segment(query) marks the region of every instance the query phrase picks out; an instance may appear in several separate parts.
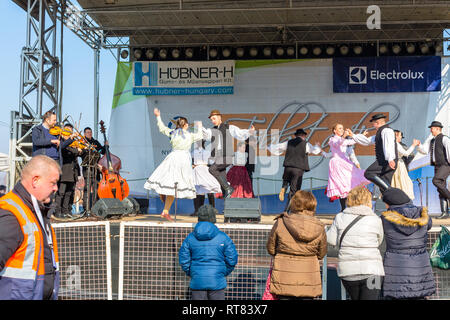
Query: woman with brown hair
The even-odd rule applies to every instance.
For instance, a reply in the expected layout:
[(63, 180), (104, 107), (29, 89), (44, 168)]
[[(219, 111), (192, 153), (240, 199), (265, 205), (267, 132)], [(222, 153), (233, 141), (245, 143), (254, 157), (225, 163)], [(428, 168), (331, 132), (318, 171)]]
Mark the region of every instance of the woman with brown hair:
[(300, 190), (295, 193), (291, 200), (291, 213), (284, 213), (275, 218), (276, 221), (270, 233), (267, 243), (267, 247), (268, 253), (274, 257), (270, 288), (270, 292), (277, 295), (277, 299), (297, 299), (314, 298), (322, 295), (322, 289), (319, 260), (323, 259), (327, 251), (327, 242), (324, 224), (314, 216), (317, 204), (316, 199), (312, 193), (306, 191)]
[(193, 179), (193, 174), (191, 164), (191, 156), (190, 151), (192, 143), (196, 141), (201, 140), (203, 136), (201, 122), (198, 123), (198, 128), (196, 133), (189, 132), (189, 124), (187, 119), (183, 117), (178, 118), (176, 122), (176, 129), (174, 130), (165, 126), (161, 119), (159, 109), (155, 108), (154, 113), (157, 119), (157, 124), (160, 132), (169, 137), (172, 147), (172, 151), (153, 172), (146, 182), (144, 188), (149, 190), (153, 190), (160, 195), (161, 199), (164, 203), (164, 208), (161, 216), (169, 221), (173, 220), (168, 213), (175, 197), (175, 185), (177, 189), (177, 197), (193, 199), (196, 197), (196, 191)]

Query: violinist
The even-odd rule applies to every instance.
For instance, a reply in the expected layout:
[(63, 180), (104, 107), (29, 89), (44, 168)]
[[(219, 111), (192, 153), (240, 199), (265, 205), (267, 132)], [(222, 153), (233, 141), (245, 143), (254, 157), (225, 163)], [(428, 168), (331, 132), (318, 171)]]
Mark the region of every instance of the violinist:
[[(73, 202), (75, 185), (80, 175), (80, 170), (77, 159), (82, 150), (71, 146), (68, 146), (61, 150), (62, 160), (62, 173), (59, 182), (58, 191), (55, 197), (55, 203), (56, 203), (54, 216), (58, 218), (67, 218), (71, 217), (71, 206)], [(73, 137), (73, 126), (69, 123), (65, 123), (61, 137), (62, 141), (66, 141)]]

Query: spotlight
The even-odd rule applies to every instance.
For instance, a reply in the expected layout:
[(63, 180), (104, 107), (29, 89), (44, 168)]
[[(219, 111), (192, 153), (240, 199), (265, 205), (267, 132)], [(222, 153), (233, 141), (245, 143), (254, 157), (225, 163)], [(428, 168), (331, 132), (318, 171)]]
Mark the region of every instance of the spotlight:
[(239, 57), (243, 57), (244, 53), (244, 49), (240, 47), (236, 49), (236, 55)]
[(251, 54), (249, 55), (253, 57), (257, 56), (258, 52), (257, 48), (252, 47), (249, 52)]
[(122, 50), (120, 54), (120, 55), (122, 59), (126, 59), (128, 56), (128, 50)]
[(136, 59), (140, 59), (142, 56), (142, 50), (140, 49), (135, 49), (133, 52), (134, 56)]
[(379, 48), (379, 53), (382, 54), (386, 54), (388, 52), (388, 48), (387, 46), (383, 44), (384, 45), (380, 45)]
[(228, 58), (231, 54), (231, 53), (230, 49), (226, 48), (222, 50), (222, 53), (223, 57)]
[(353, 52), (357, 55), (361, 54), (362, 52), (362, 47), (358, 45), (353, 48)]
[(279, 56), (282, 56), (284, 53), (284, 49), (282, 47), (278, 47), (276, 50), (276, 54)]
[(172, 53), (172, 57), (175, 59), (178, 59), (180, 55), (180, 53), (179, 49), (173, 49), (171, 53)]
[(331, 56), (332, 55), (335, 53), (335, 48), (330, 46), (331, 47), (327, 47), (326, 52), (327, 54)]
[(154, 55), (154, 50), (152, 49), (147, 49), (145, 52), (146, 57), (149, 59), (153, 59)]
[(263, 52), (264, 56), (268, 57), (271, 56), (271, 48), (269, 47), (265, 47), (263, 50)]
[(435, 52), (437, 53), (441, 53), (443, 48), (441, 43), (437, 42), (435, 45)]
[(193, 56), (193, 49), (191, 48), (187, 48), (185, 51), (185, 56), (188, 58), (192, 58)]
[(420, 47), (420, 49), (423, 55), (424, 54), (425, 54), (429, 52), (429, 46), (426, 44), (422, 44)]
[(349, 47), (345, 45), (344, 45), (340, 47), (340, 51), (341, 55), (347, 55), (349, 51)]
[(165, 49), (160, 49), (159, 52), (159, 57), (163, 59), (166, 59), (167, 57), (167, 50)]
[(407, 52), (410, 54), (414, 53), (415, 49), (415, 45), (413, 44), (408, 44), (406, 48)]
[(313, 54), (317, 56), (321, 54), (322, 53), (322, 49), (319, 47), (315, 47), (313, 50)]
[(216, 58), (218, 54), (218, 52), (216, 48), (212, 48), (211, 50), (210, 48), (209, 55), (211, 58)]
[(401, 47), (397, 44), (395, 44), (392, 48), (393, 53), (395, 54), (399, 54), (401, 51)]
[(295, 54), (295, 48), (291, 47), (288, 47), (287, 50), (287, 55), (292, 56), (296, 55)]
[(304, 46), (300, 48), (300, 53), (301, 55), (305, 55), (308, 54), (308, 48)]

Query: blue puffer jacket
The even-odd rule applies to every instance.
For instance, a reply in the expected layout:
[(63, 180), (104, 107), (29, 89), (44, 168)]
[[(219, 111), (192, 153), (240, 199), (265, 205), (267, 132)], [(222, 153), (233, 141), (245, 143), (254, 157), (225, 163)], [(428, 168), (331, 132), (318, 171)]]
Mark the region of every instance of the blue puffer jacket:
[(234, 244), (228, 235), (218, 229), (213, 223), (202, 221), (197, 223), (193, 232), (189, 234), (183, 242), (179, 252), (179, 262), (184, 272), (191, 277), (190, 288), (194, 290), (220, 290), (226, 288), (226, 276), (232, 272), (238, 260), (238, 254)]
[(383, 287), (383, 293), (384, 297), (397, 299), (408, 298), (419, 298), (432, 295), (435, 291), (435, 284), (429, 257), (427, 250), (427, 240), (428, 236), (427, 231), (432, 227), (432, 222), (427, 213), (427, 208), (417, 207), (410, 203), (397, 206), (390, 206), (388, 211), (382, 213), (382, 219), (386, 244), (386, 250), (384, 258), (384, 265), (385, 277)]

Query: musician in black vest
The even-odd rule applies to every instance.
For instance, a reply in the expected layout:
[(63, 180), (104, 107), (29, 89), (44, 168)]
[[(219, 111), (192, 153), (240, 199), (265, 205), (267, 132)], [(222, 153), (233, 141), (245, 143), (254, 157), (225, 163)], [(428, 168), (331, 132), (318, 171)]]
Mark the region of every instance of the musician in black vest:
[(365, 178), (369, 180), (379, 187), (381, 192), (383, 192), (391, 187), (391, 181), (397, 165), (398, 156), (396, 140), (394, 130), (386, 124), (386, 116), (383, 114), (375, 114), (370, 121), (377, 130), (375, 136), (367, 137), (363, 134), (353, 134), (350, 129), (347, 129), (348, 135), (354, 139), (358, 143), (364, 145), (370, 145), (375, 144), (375, 151), (376, 161), (367, 168), (364, 174)]
[(251, 129), (241, 129), (233, 125), (222, 123), (222, 116), (219, 110), (212, 110), (210, 113), (209, 118), (215, 127), (209, 129), (203, 128), (203, 136), (204, 140), (211, 141), (211, 156), (214, 162), (209, 168), (209, 172), (217, 179), (221, 187), (224, 198), (229, 198), (234, 190), (228, 183), (226, 177), (226, 168), (233, 163), (234, 150), (233, 143), (233, 138), (236, 138), (237, 140), (244, 141), (254, 134), (254, 127), (252, 124)]
[(447, 187), (447, 179), (450, 174), (450, 138), (447, 136), (442, 134), (443, 125), (438, 121), (432, 121), (431, 125), (429, 126), (432, 137), (430, 137), (422, 144), (418, 145), (418, 151), (423, 154), (429, 154), (430, 160), (430, 164), (435, 167), (434, 176), (432, 182), (436, 187), (439, 194), (441, 214), (437, 219), (449, 218), (448, 209), (448, 202), (450, 199), (450, 193)]
[(269, 146), (268, 148), (271, 153), (275, 155), (279, 155), (285, 151), (285, 158), (283, 164), (284, 168), (283, 177), (283, 185), (279, 197), (282, 202), (284, 199), (284, 194), (288, 185), (290, 190), (288, 195), (288, 199), (285, 208), (287, 212), (289, 208), (290, 200), (297, 191), (301, 189), (303, 174), (306, 172), (310, 171), (308, 160), (308, 154), (312, 153), (314, 154), (318, 154), (322, 151), (317, 143), (314, 147), (308, 142), (306, 140), (307, 133), (302, 129), (297, 129), (295, 133), (295, 138), (289, 140), (283, 143)]

